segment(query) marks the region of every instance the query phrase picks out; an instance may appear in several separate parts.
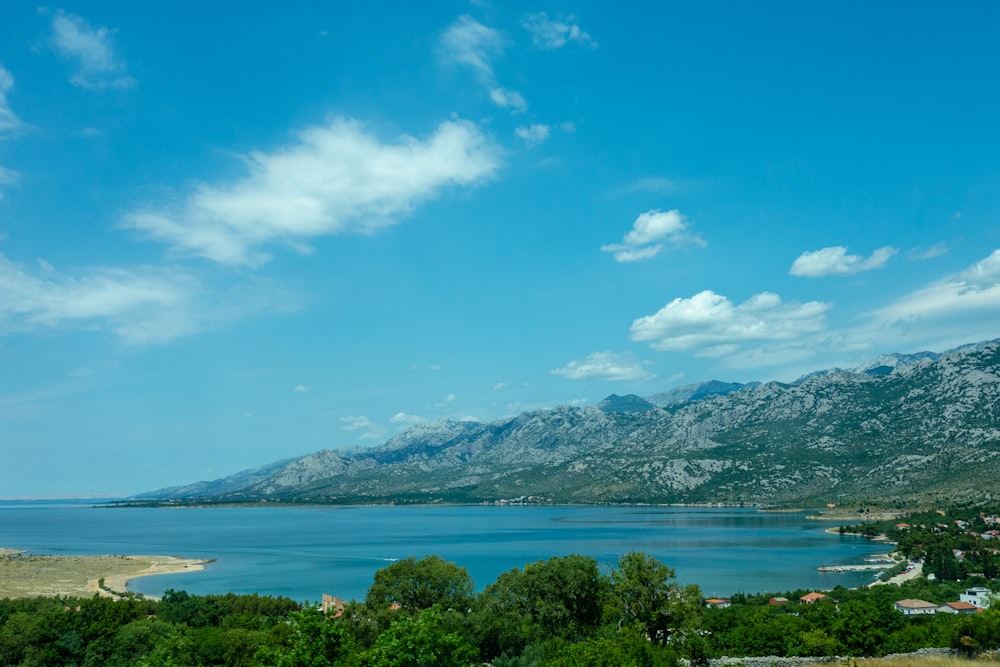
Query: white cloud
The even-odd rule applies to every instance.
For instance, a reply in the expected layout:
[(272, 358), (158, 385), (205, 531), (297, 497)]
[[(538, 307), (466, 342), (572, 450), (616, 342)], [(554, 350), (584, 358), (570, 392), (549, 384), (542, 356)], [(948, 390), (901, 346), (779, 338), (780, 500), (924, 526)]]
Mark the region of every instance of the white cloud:
[(500, 87), (490, 89), (490, 98), (496, 105), (505, 108), (509, 108), (516, 112), (522, 112), (526, 110), (527, 106), (525, 99), (520, 93)]
[[(0, 166), (0, 186), (6, 186), (16, 184), (20, 177), (20, 173), (14, 170)], [(0, 199), (3, 199), (3, 192), (0, 192)]]
[[(964, 330), (968, 325), (968, 317), (973, 315), (984, 332), (993, 332), (986, 337), (995, 337), (1000, 316), (1000, 249), (996, 249), (987, 257), (962, 272), (942, 279), (909, 294), (889, 305), (871, 313), (874, 322), (881, 328), (907, 328), (916, 325), (934, 327), (942, 325), (956, 326)], [(993, 317), (983, 322), (982, 315), (992, 313)], [(965, 335), (967, 340), (972, 333), (967, 331)]]
[(832, 275), (851, 275), (864, 271), (882, 268), (898, 250), (891, 246), (885, 246), (874, 251), (870, 257), (864, 258), (859, 255), (848, 255), (846, 247), (840, 246), (834, 246), (815, 251), (805, 252), (796, 259), (789, 271), (790, 275), (806, 277), (820, 277)]
[(705, 242), (699, 235), (690, 232), (688, 220), (677, 210), (666, 211), (650, 210), (638, 216), (633, 225), (633, 229), (625, 235), (621, 243), (602, 246), (601, 250), (605, 252), (613, 252), (617, 262), (632, 262), (652, 258), (661, 252), (667, 244), (673, 247), (688, 245), (704, 246)]
[(307, 128), (297, 134), (297, 142), (269, 153), (256, 151), (244, 157), (250, 175), (231, 184), (203, 184), (181, 202), (164, 210), (150, 209), (132, 211), (123, 218), (122, 226), (140, 231), (150, 239), (170, 244), (177, 252), (201, 256), (221, 263), (257, 266), (270, 259), (260, 246), (278, 243), (309, 253), (308, 240), (314, 237), (346, 232), (367, 232), (396, 223), (421, 203), (448, 186), (469, 186), (490, 178), (498, 167), (500, 149), (489, 141), (474, 124), (462, 121), (445, 121), (424, 141), (405, 135), (393, 144), (380, 142), (352, 120), (334, 119), (324, 125)]
[(507, 41), (502, 33), (479, 22), (470, 16), (466, 15), (460, 17), (445, 30), (439, 42), (439, 54), (444, 63), (472, 69), (478, 82), (486, 88), (493, 103), (500, 107), (523, 113), (528, 105), (520, 93), (498, 85), (494, 73), (493, 61), (503, 54)]
[(394, 424), (404, 424), (411, 425), (425, 422), (429, 419), (417, 415), (413, 415), (402, 412), (398, 412), (390, 418), (390, 422)]
[(27, 267), (12, 262), (0, 253), (0, 333), (32, 331), (41, 328), (82, 328), (112, 331), (123, 343), (140, 345), (163, 343), (261, 312), (295, 308), (297, 297), (283, 293), (275, 293), (265, 282), (253, 281), (244, 287), (217, 294), (206, 293), (194, 275), (170, 269), (152, 267), (91, 269), (76, 277), (59, 272), (42, 259), (34, 276)]
[(554, 19), (549, 17), (546, 11), (527, 15), (522, 21), (522, 25), (531, 35), (535, 46), (542, 49), (558, 49), (571, 42), (584, 46), (595, 48), (599, 45), (591, 36), (580, 28), (574, 16), (558, 16)]
[(62, 56), (76, 62), (78, 68), (69, 81), (74, 85), (91, 90), (108, 89), (126, 89), (135, 86), (135, 80), (126, 73), (126, 64), (115, 54), (111, 39), (114, 31), (103, 27), (94, 28), (81, 17), (59, 11), (54, 16), (52, 22), (52, 47)]
[(293, 391), (301, 393), (306, 393), (310, 391), (311, 391), (311, 387), (303, 385), (299, 384), (301, 385), (296, 385), (293, 390)]
[(385, 436), (386, 429), (362, 414), (355, 416), (348, 416), (339, 418), (342, 423), (341, 429), (350, 432), (358, 432), (358, 437), (363, 440), (378, 440)]
[(21, 120), (11, 109), (7, 97), (8, 93), (14, 88), (14, 76), (0, 63), (0, 139), (22, 127), (23, 124)]
[(932, 259), (948, 253), (949, 249), (946, 243), (940, 242), (932, 246), (926, 248), (914, 247), (908, 253), (908, 259), (916, 261), (920, 261)]
[(647, 380), (656, 376), (645, 368), (650, 362), (639, 361), (630, 353), (616, 353), (609, 351), (592, 353), (583, 359), (571, 361), (561, 368), (553, 369), (550, 373), (572, 379), (582, 379), (597, 378), (616, 381), (635, 380)]
[(825, 314), (831, 306), (823, 302), (784, 303), (777, 294), (765, 292), (754, 295), (741, 304), (735, 305), (726, 297), (707, 289), (687, 299), (681, 298), (674, 299), (655, 314), (636, 319), (631, 326), (631, 339), (638, 341), (648, 341), (653, 348), (660, 350), (676, 350), (701, 349), (701, 354), (708, 356), (728, 355), (736, 350), (733, 346), (745, 341), (762, 340), (786, 340), (821, 331), (825, 328)]
[(440, 52), (442, 58), (446, 63), (459, 65), (471, 68), (484, 80), (493, 81), (493, 69), (492, 60), (503, 53), (506, 41), (501, 32), (480, 23), (470, 16), (464, 14), (447, 28), (440, 39)]
[(542, 143), (547, 140), (550, 134), (550, 130), (549, 126), (542, 124), (532, 124), (527, 126), (520, 126), (515, 129), (515, 135), (524, 140), (528, 145), (533, 146)]
[(0, 331), (28, 331), (43, 327), (55, 328), (67, 325), (98, 327), (109, 325), (125, 342), (156, 342), (174, 337), (196, 327), (182, 316), (171, 321), (170, 315), (186, 307), (198, 286), (192, 277), (167, 270), (145, 267), (135, 270), (105, 268), (93, 270), (87, 275), (76, 279), (60, 274), (50, 267), (41, 269), (42, 277), (31, 276), (27, 269), (12, 262), (0, 253)]

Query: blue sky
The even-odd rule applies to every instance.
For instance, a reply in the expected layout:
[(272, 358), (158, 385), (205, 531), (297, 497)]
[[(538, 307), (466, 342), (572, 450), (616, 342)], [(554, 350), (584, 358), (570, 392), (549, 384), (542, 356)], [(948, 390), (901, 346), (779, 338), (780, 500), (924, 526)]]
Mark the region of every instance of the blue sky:
[(324, 448), (378, 444), (410, 424), (442, 418), (488, 420), (557, 404), (594, 404), (610, 393), (648, 395), (700, 380), (791, 380), (812, 369), (854, 366), (879, 353), (943, 349), (1000, 335), (1000, 50), (997, 3), (857, 2), (537, 3), (441, 2), (132, 3), (91, 1), (58, 5), (5, 4), (0, 25), (0, 496), (126, 494), (213, 477)]

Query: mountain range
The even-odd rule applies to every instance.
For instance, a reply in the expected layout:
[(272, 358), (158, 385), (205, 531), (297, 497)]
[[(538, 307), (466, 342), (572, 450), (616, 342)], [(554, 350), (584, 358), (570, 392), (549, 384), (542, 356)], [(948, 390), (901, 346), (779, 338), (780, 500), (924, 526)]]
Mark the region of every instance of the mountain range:
[(141, 502), (225, 503), (270, 501), (333, 503), (409, 502), (734, 503), (774, 506), (861, 503), (925, 504), (938, 501), (981, 502), (1000, 494), (1000, 339), (936, 353), (882, 355), (854, 369), (830, 369), (806, 375), (791, 383), (699, 383), (648, 397), (611, 395), (594, 407), (557, 406), (489, 422), (439, 420), (409, 427), (377, 447), (319, 451), (213, 481), (163, 489), (134, 497)]

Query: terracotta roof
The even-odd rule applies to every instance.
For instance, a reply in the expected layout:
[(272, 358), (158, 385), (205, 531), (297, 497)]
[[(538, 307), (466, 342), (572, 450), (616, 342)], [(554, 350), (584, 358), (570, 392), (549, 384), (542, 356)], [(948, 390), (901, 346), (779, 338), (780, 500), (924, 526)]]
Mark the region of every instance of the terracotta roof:
[(977, 610), (980, 608), (975, 605), (971, 603), (962, 601), (957, 601), (953, 602), (947, 602), (945, 605), (955, 610), (962, 610), (966, 611), (973, 610)]

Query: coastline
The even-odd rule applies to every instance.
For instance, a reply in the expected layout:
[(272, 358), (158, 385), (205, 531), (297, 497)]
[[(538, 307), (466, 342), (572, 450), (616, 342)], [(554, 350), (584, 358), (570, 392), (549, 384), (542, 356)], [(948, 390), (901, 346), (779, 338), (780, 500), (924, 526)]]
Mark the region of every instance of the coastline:
[(121, 599), (127, 596), (129, 581), (140, 577), (201, 571), (212, 560), (184, 558), (172, 556), (126, 555), (101, 555), (93, 556), (33, 555), (21, 550), (0, 548), (0, 598), (23, 598), (43, 596), (91, 597), (95, 594), (112, 599)]

